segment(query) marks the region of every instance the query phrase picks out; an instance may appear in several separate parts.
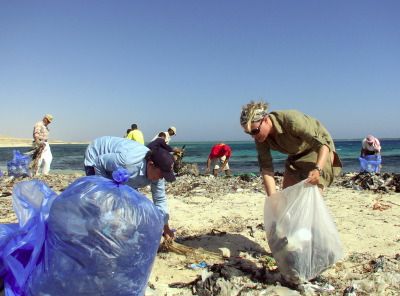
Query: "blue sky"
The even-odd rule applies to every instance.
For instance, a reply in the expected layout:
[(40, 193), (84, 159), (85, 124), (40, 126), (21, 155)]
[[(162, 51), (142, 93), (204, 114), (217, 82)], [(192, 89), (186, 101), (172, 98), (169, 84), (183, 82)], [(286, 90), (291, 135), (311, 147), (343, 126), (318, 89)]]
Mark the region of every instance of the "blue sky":
[(269, 101), (271, 110), (296, 109), (320, 119), (335, 138), (360, 138), (370, 133), (380, 137), (399, 137), (400, 61), (400, 1), (338, 0), (333, 1), (285, 0), (267, 1), (170, 0), (156, 1), (4, 1), (0, 2), (0, 135), (31, 137), (33, 124), (46, 113), (54, 114), (55, 119), (51, 125), (51, 138), (72, 141), (87, 141), (102, 135), (122, 136), (131, 123), (137, 123), (148, 141), (159, 131), (173, 125), (177, 127), (177, 135), (173, 141), (221, 141), (250, 139), (242, 132), (239, 122), (240, 107), (252, 99)]

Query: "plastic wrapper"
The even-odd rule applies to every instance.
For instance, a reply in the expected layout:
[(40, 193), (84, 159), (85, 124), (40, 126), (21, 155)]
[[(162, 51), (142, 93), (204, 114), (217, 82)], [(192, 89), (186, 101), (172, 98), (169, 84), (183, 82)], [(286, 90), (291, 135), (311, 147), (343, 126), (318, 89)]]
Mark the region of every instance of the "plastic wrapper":
[(343, 254), (338, 232), (330, 214), (317, 187), (308, 184), (303, 181), (293, 186), (287, 188), (266, 198), (264, 212), (264, 222), (269, 246), (281, 273), (285, 280), (293, 284), (300, 284), (315, 277), (327, 268), (342, 258)]
[(9, 177), (10, 176), (19, 177), (28, 176), (30, 175), (29, 164), (31, 160), (30, 157), (22, 154), (17, 150), (13, 150), (13, 159), (7, 162), (7, 168)]
[(164, 224), (162, 215), (150, 200), (130, 187), (117, 183), (124, 180), (124, 175), (112, 175), (118, 182), (97, 176), (84, 177), (71, 184), (53, 203), (48, 220), (48, 229), (45, 244), (45, 256), (44, 265), (34, 272), (28, 294), (33, 295), (144, 295), (147, 283), (160, 241)]

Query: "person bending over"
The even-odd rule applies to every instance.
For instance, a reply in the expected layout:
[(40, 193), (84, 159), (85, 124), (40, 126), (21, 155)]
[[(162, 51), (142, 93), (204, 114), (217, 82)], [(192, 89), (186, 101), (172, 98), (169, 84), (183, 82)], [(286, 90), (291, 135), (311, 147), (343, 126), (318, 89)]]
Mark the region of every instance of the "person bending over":
[(165, 189), (165, 179), (168, 183), (176, 180), (173, 170), (174, 159), (168, 151), (162, 148), (152, 150), (145, 146), (135, 141), (118, 137), (105, 136), (96, 139), (90, 143), (86, 150), (84, 161), (86, 175), (99, 175), (107, 178), (112, 179), (112, 172), (118, 168), (122, 167), (128, 171), (130, 176), (127, 184), (135, 189), (141, 188), (149, 185), (151, 186), (152, 198), (155, 205), (164, 215), (164, 235), (167, 239), (175, 236), (169, 225), (169, 213)]
[(223, 143), (219, 143), (214, 145), (211, 149), (206, 165), (206, 173), (210, 173), (210, 168), (213, 167), (213, 174), (216, 178), (220, 170), (225, 172), (226, 176), (230, 176), (231, 174), (229, 166), (229, 160), (231, 156), (232, 152), (231, 147), (228, 145)]
[(368, 135), (367, 137), (363, 139), (362, 144), (360, 155), (362, 157), (364, 157), (368, 155), (376, 155), (380, 154), (381, 150), (381, 148), (380, 141), (375, 137), (371, 135)]
[[(167, 131), (163, 132), (164, 134), (165, 132), (165, 140), (166, 144), (169, 144), (171, 140), (171, 136), (172, 137), (176, 135), (176, 127), (172, 126), (170, 127), (169, 127)], [(153, 141), (159, 137), (160, 133), (156, 135), (151, 141)]]
[(305, 179), (310, 183), (319, 187), (321, 191), (332, 183), (335, 177), (340, 173), (342, 165), (335, 149), (334, 143), (331, 136), (324, 126), (316, 119), (310, 116), (295, 110), (287, 110), (268, 112), (268, 104), (264, 102), (256, 102), (252, 101), (241, 108), (240, 123), (244, 132), (250, 135), (255, 141), (260, 169), (267, 195), (270, 195), (276, 192), (276, 186), (274, 178), (274, 169), (272, 161), (271, 149), (288, 155), (285, 165), (283, 181), (283, 188), (293, 185)]

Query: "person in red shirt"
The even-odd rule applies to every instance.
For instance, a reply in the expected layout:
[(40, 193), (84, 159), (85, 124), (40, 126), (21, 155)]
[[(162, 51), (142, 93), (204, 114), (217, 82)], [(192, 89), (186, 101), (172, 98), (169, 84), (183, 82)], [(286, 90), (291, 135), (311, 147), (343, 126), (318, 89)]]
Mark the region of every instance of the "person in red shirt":
[(213, 146), (209, 155), (207, 162), (206, 173), (210, 172), (211, 165), (213, 168), (213, 176), (214, 174), (215, 178), (220, 170), (225, 172), (226, 176), (230, 176), (231, 174), (229, 166), (229, 158), (231, 157), (232, 151), (230, 146), (226, 144), (222, 143), (218, 143)]

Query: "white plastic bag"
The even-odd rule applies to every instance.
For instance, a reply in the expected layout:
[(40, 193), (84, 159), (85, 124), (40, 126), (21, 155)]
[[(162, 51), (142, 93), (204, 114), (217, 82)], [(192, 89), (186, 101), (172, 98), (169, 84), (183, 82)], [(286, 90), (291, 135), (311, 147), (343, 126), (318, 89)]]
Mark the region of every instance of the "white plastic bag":
[(343, 257), (343, 254), (338, 232), (317, 186), (308, 184), (303, 181), (295, 185), (287, 188), (266, 198), (264, 210), (264, 223), (269, 246), (281, 273), (287, 281), (294, 284), (298, 284), (316, 277), (320, 273)]

